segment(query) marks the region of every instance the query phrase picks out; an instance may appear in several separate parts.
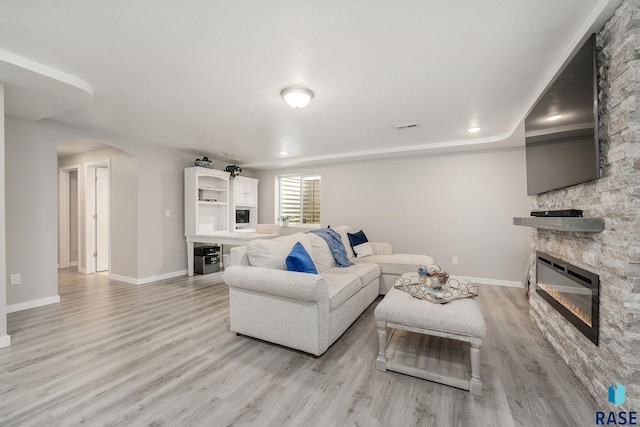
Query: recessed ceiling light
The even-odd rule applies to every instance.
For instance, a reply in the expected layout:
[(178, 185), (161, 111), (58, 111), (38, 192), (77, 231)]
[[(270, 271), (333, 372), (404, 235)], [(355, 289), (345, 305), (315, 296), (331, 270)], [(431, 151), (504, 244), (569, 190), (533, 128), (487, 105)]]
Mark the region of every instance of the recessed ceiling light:
[(482, 129), (479, 127), (471, 127), (467, 129), (467, 132), (472, 133), (476, 133), (480, 131)]
[(279, 152), (279, 154), (285, 156), (289, 154), (289, 152), (285, 150), (283, 150)]
[(554, 115), (553, 115), (546, 118), (547, 121), (555, 121), (560, 119), (561, 117), (562, 119), (562, 115), (558, 114)]

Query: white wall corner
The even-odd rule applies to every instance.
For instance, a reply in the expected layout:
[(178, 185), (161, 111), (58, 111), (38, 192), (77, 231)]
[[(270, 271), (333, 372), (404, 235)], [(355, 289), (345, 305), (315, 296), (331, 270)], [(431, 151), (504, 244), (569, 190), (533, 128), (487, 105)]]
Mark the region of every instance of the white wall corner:
[(16, 304), (7, 305), (7, 313), (11, 313), (44, 306), (52, 304), (60, 303), (60, 296), (56, 294), (56, 296), (35, 300), (25, 302)]
[(488, 285), (492, 285), (510, 287), (524, 288), (522, 282), (516, 281), (503, 280), (484, 278), (461, 276), (460, 279), (464, 281), (466, 279), (473, 283), (484, 285), (484, 284)]
[(8, 335), (4, 335), (6, 336), (0, 337), (0, 348), (6, 347), (10, 346), (11, 342), (11, 337)]
[(133, 278), (125, 276), (118, 275), (110, 273), (109, 274), (109, 279), (126, 283), (131, 284), (137, 285), (138, 283), (138, 279)]
[(138, 284), (140, 285), (158, 281), (163, 280), (169, 279), (181, 276), (185, 276), (188, 274), (188, 270), (184, 269), (186, 270), (182, 270), (166, 273), (161, 275), (153, 276), (145, 277), (147, 278), (138, 279)]
[(181, 276), (184, 276), (188, 274), (188, 270), (181, 270), (154, 276), (150, 276), (145, 278), (137, 279), (129, 277), (111, 274), (108, 275), (110, 279), (136, 285), (141, 285), (158, 281), (163, 280), (169, 279)]

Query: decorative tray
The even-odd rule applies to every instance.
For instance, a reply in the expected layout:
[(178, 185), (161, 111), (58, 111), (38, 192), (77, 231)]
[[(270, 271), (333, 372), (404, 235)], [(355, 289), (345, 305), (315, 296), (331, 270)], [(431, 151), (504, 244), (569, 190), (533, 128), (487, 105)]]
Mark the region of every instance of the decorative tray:
[(428, 286), (421, 280), (419, 276), (412, 276), (410, 277), (401, 277), (396, 279), (394, 287), (408, 293), (416, 298), (426, 300), (433, 303), (442, 304), (459, 299), (475, 297), (478, 296), (479, 289), (477, 284), (462, 282), (451, 277), (439, 290)]

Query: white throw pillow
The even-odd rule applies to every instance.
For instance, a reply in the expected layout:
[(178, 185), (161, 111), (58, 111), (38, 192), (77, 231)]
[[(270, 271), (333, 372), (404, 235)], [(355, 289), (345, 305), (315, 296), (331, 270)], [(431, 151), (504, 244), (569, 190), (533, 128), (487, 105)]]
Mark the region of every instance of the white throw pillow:
[(361, 258), (372, 255), (374, 254), (372, 246), (370, 242), (366, 242), (359, 245), (353, 247), (354, 252), (356, 253), (358, 258)]

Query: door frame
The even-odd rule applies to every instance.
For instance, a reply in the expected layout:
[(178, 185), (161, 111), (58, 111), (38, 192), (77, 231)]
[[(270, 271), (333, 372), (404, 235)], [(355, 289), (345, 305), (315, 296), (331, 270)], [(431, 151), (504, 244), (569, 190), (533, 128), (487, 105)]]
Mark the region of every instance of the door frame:
[[(59, 203), (58, 220), (58, 268), (66, 268), (70, 267), (70, 208), (70, 193), (69, 189), (70, 177), (70, 173), (74, 171), (79, 175), (80, 165), (74, 165), (59, 168), (58, 173), (58, 199)], [(79, 209), (80, 204), (79, 201), (76, 205), (78, 221), (77, 222), (77, 229), (78, 249), (80, 248), (81, 234), (80, 232)]]
[(96, 194), (95, 190), (96, 172), (96, 167), (106, 167), (108, 174), (108, 193), (109, 213), (108, 236), (108, 270), (110, 275), (111, 269), (111, 172), (110, 159), (91, 162), (85, 164), (85, 231), (85, 274), (91, 274), (96, 272), (96, 259), (93, 255), (96, 249), (96, 225), (94, 220), (94, 216), (96, 212)]

